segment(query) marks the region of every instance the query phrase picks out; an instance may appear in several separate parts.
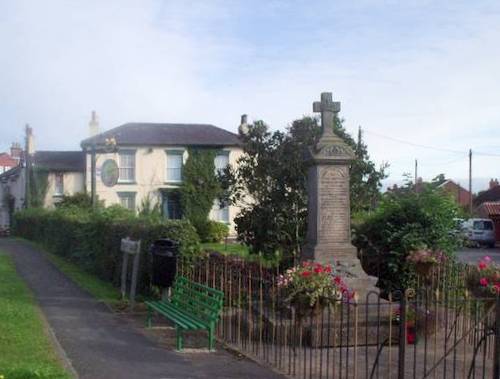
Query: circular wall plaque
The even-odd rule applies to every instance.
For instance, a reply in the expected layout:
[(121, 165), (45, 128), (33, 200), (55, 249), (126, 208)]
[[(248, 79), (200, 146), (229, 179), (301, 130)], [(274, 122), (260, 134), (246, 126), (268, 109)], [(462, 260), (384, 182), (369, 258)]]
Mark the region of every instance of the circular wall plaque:
[(103, 164), (101, 170), (101, 179), (104, 185), (108, 187), (112, 187), (117, 184), (117, 183), (119, 176), (119, 169), (117, 164), (115, 160), (111, 159), (107, 159)]

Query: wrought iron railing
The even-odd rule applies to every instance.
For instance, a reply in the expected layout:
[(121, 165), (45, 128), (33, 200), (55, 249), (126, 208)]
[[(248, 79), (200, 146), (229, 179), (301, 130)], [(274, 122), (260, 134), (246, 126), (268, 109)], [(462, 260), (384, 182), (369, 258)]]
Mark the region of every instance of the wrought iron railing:
[(181, 262), (178, 269), (181, 274), (194, 280), (222, 290), (225, 295), (225, 307), (217, 331), (219, 340), (231, 347), (294, 378), (499, 378), (500, 340), (498, 330), (500, 323), (500, 302), (497, 298), (495, 305), (468, 295), (465, 285), (468, 266), (449, 263), (441, 266), (427, 279), (415, 278), (413, 287), (404, 291), (396, 291), (383, 300), (378, 293), (370, 293), (363, 299), (342, 299), (319, 312), (299, 317), (293, 308), (284, 303), (277, 285), (279, 268), (266, 269), (260, 264), (217, 255), (194, 262)]

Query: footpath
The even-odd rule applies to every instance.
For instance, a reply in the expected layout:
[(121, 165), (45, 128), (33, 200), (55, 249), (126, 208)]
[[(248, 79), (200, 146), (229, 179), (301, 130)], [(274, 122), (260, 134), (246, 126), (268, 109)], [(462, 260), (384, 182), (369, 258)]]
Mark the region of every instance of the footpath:
[(0, 239), (0, 249), (13, 257), (18, 272), (32, 290), (57, 340), (80, 379), (152, 379), (243, 378), (276, 379), (284, 377), (247, 359), (241, 359), (221, 349), (214, 353), (179, 353), (161, 346), (156, 342), (142, 334), (134, 325), (121, 315), (111, 312), (105, 304), (99, 302), (62, 273), (35, 248), (21, 241), (9, 239)]

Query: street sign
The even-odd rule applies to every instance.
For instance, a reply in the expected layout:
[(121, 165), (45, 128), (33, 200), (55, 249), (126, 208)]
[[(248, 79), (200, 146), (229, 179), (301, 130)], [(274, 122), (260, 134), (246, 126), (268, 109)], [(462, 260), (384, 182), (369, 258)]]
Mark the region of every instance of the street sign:
[(107, 159), (103, 164), (101, 168), (101, 179), (104, 185), (108, 187), (112, 187), (117, 184), (119, 176), (119, 169), (117, 164), (115, 160), (111, 159)]

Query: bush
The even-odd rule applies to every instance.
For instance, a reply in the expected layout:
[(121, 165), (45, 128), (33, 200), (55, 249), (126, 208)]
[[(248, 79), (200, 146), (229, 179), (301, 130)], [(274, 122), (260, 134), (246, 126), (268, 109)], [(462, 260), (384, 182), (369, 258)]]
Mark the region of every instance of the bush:
[(406, 288), (411, 280), (412, 274), (411, 268), (407, 263), (407, 256), (411, 251), (425, 248), (442, 251), (448, 255), (452, 255), (460, 243), (453, 233), (455, 226), (453, 219), (459, 216), (459, 209), (454, 200), (439, 190), (426, 188), (420, 193), (406, 191), (399, 193), (389, 193), (385, 195), (376, 211), (366, 217), (364, 221), (357, 220), (354, 226), (354, 237), (353, 242), (362, 252), (361, 257), (364, 269), (370, 274), (380, 277), (378, 286), (387, 291)]
[(141, 293), (148, 293), (151, 274), (151, 262), (148, 251), (151, 244), (154, 240), (161, 238), (170, 238), (180, 242), (180, 253), (185, 257), (195, 257), (200, 251), (199, 239), (194, 228), (187, 220), (165, 220), (159, 221), (145, 217), (137, 217), (131, 212), (119, 206), (114, 206), (96, 211), (71, 206), (52, 210), (32, 208), (16, 213), (14, 217), (14, 234), (39, 243), (55, 254), (69, 259), (87, 271), (92, 273), (103, 279), (119, 285), (120, 279), (122, 255), (120, 251), (120, 239), (127, 237), (141, 241), (142, 258), (139, 276), (138, 289)]
[(222, 242), (226, 239), (229, 234), (229, 227), (221, 222), (214, 221), (208, 220), (202, 223), (198, 223), (197, 231), (200, 238), (201, 242)]

